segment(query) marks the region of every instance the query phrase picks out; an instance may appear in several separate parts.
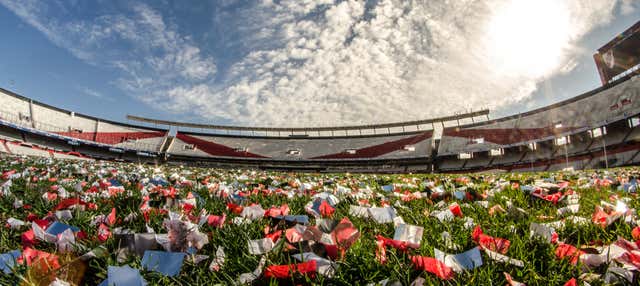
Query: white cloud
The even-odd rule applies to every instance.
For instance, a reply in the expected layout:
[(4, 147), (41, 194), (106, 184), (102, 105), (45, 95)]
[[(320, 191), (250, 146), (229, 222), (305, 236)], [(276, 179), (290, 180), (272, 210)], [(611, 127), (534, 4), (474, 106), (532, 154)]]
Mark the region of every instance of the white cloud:
[(166, 25), (160, 13), (144, 4), (134, 4), (129, 14), (109, 14), (97, 17), (91, 21), (76, 20), (66, 9), (33, 0), (22, 1), (0, 0), (0, 3), (41, 32), (53, 43), (68, 50), (76, 57), (95, 65), (115, 67), (126, 74), (116, 82), (126, 91), (143, 96), (149, 89), (167, 88), (179, 83), (197, 84), (216, 76), (216, 67), (214, 59), (204, 55), (189, 37), (180, 35), (174, 27)]
[(636, 0), (622, 0), (620, 8), (623, 15), (629, 15), (635, 12), (638, 8), (638, 4)]
[[(218, 72), (215, 59), (202, 53), (202, 49), (188, 36), (181, 35), (175, 25), (166, 21), (161, 14), (145, 5), (134, 5), (131, 15), (105, 15), (91, 22), (64, 20), (52, 17), (34, 2), (0, 0), (10, 10), (46, 35), (53, 43), (69, 50), (77, 57), (91, 62), (108, 63), (125, 73), (117, 82), (120, 87), (148, 104), (180, 114), (196, 115), (202, 118), (241, 124), (298, 126), (305, 125), (334, 125), (412, 120), (450, 114), (459, 111), (484, 107), (499, 108), (529, 96), (540, 81), (558, 73), (567, 73), (576, 66), (575, 59), (586, 52), (576, 45), (577, 41), (595, 27), (609, 22), (618, 2), (606, 0), (565, 0), (561, 2), (564, 9), (559, 15), (566, 18), (568, 28), (558, 42), (557, 59), (547, 64), (544, 69), (534, 72), (519, 67), (508, 69), (508, 73), (498, 72), (501, 55), (492, 54), (493, 47), (487, 32), (493, 17), (508, 0), (488, 0), (432, 1), (424, 0), (336, 1), (266, 0), (243, 4), (230, 15), (218, 10), (213, 18), (221, 18), (225, 30), (233, 35), (233, 41), (225, 46), (239, 55), (223, 73)], [(124, 41), (132, 46), (132, 55), (112, 48), (116, 41)], [(226, 1), (219, 7), (238, 6), (238, 2)], [(632, 1), (619, 0), (625, 8)], [(545, 21), (542, 14), (538, 21)]]
[[(299, 1), (282, 1), (278, 4), (259, 5), (245, 12), (255, 19), (248, 22), (245, 42), (265, 44), (266, 50), (251, 45), (249, 54), (233, 67), (231, 81), (223, 89), (207, 90), (197, 87), (197, 93), (181, 87), (182, 97), (172, 96), (195, 102), (197, 112), (209, 117), (233, 118), (237, 122), (248, 124), (269, 123), (276, 125), (325, 125), (382, 122), (415, 119), (450, 114), (457, 111), (487, 107), (497, 108), (519, 100), (531, 94), (540, 80), (555, 73), (569, 71), (576, 65), (570, 63), (581, 50), (572, 45), (592, 28), (609, 21), (615, 4), (608, 1), (575, 1), (566, 2), (571, 29), (557, 64), (543, 74), (531, 75), (527, 73), (503, 75), (495, 72), (495, 65), (489, 62), (490, 54), (485, 40), (486, 28), (493, 14), (504, 1), (452, 1), (437, 3), (433, 1), (379, 1), (374, 7), (367, 7), (363, 1), (347, 1), (327, 6), (323, 3), (313, 7)], [(210, 105), (205, 99), (212, 99)]]
[(103, 99), (105, 98), (103, 94), (97, 91), (87, 87), (82, 86), (78, 86), (77, 89), (78, 90), (83, 93), (90, 96), (97, 98)]

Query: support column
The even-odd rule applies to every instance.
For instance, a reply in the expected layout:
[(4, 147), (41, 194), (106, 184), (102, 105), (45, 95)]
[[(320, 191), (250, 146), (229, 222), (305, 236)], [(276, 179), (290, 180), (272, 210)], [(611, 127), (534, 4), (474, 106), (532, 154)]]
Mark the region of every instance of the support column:
[(96, 120), (94, 132), (92, 140), (95, 141), (97, 140), (97, 136), (99, 129), (99, 125), (100, 121), (98, 120)]
[(603, 134), (602, 137), (602, 145), (603, 151), (605, 162), (605, 168), (607, 169), (609, 168), (607, 155), (606, 144), (605, 138), (605, 134)]
[(31, 122), (31, 127), (35, 129), (36, 127), (35, 118), (33, 108), (33, 100), (30, 99), (29, 102), (29, 114)]

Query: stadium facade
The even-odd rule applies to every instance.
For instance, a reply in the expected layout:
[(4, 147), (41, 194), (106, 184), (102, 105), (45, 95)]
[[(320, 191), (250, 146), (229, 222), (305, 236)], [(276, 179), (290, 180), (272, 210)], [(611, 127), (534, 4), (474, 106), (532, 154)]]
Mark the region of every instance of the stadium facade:
[(416, 121), (370, 125), (302, 128), (226, 126), (160, 120), (128, 115), (128, 119), (139, 122), (134, 125), (106, 120), (54, 107), (0, 88), (0, 153), (76, 159), (98, 159), (160, 164), (183, 164), (217, 167), (246, 167), (268, 169), (326, 172), (467, 172), (491, 170), (514, 171), (549, 171), (567, 168), (584, 169), (640, 164), (640, 45), (640, 21), (597, 50), (594, 58), (603, 85), (596, 89), (552, 105), (511, 116), (490, 120), (486, 110)]
[(311, 128), (279, 128), (218, 126), (163, 121), (129, 116), (144, 123), (137, 125), (114, 122), (57, 108), (0, 88), (0, 151), (6, 153), (63, 158), (117, 160), (148, 163), (186, 164), (203, 166), (236, 167), (327, 172), (467, 172), (487, 170), (524, 171), (556, 170), (571, 167), (577, 169), (633, 165), (640, 161), (640, 77), (636, 71), (592, 91), (546, 107), (507, 117), (489, 120), (487, 110), (427, 120), (375, 125)]

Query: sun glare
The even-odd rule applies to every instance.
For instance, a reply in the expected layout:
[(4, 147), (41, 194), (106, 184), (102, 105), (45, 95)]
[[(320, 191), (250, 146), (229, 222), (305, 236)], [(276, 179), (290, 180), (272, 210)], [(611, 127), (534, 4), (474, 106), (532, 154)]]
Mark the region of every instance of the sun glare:
[(569, 12), (563, 1), (553, 0), (513, 0), (498, 9), (488, 25), (488, 47), (490, 55), (489, 59), (496, 72), (503, 75), (538, 77), (544, 76), (559, 65), (563, 51), (569, 43)]

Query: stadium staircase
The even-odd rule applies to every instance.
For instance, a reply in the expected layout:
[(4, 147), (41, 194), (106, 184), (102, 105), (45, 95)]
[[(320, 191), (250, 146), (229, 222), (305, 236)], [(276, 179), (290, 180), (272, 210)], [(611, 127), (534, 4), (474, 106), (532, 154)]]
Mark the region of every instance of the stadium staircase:
[(9, 147), (8, 148), (7, 141), (5, 140), (3, 140), (2, 143), (5, 149), (8, 154), (13, 154)]
[(168, 154), (168, 151), (173, 143), (175, 139), (175, 137), (167, 134), (167, 135), (163, 141), (160, 148), (160, 154)]

